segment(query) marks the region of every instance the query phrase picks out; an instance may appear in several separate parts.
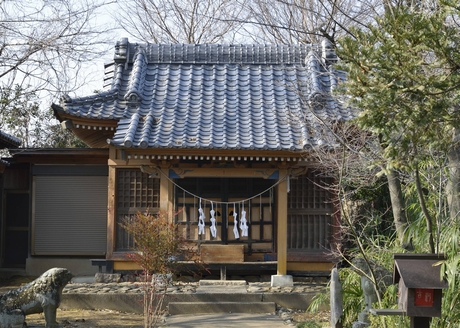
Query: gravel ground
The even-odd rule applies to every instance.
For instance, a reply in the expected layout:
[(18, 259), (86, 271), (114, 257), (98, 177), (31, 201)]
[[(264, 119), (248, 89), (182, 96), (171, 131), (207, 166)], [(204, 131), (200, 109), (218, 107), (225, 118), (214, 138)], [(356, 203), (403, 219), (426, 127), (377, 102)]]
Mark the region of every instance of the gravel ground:
[[(58, 309), (57, 314), (57, 322), (64, 328), (89, 328), (93, 327), (116, 328), (143, 328), (143, 316), (139, 314), (135, 314), (125, 313), (107, 310), (94, 311), (84, 310), (62, 310)], [(43, 314), (34, 314), (26, 317), (28, 328), (45, 328), (45, 322)]]

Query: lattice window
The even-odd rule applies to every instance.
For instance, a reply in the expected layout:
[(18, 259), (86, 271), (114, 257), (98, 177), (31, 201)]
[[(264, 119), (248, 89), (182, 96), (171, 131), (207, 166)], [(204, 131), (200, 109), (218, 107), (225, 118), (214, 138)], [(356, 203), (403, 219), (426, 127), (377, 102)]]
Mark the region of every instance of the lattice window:
[(159, 179), (155, 178), (150, 178), (148, 174), (142, 172), (138, 169), (117, 169), (117, 196), (117, 209), (116, 242), (116, 250), (118, 251), (131, 249), (133, 246), (133, 240), (119, 224), (127, 218), (133, 218), (139, 212), (144, 213), (148, 211), (155, 214), (159, 209)]
[(290, 192), (288, 195), (288, 251), (293, 252), (319, 253), (330, 247), (330, 243), (332, 238), (332, 223), (333, 205), (331, 199), (331, 194), (326, 187), (332, 182), (331, 178), (325, 177), (317, 171), (309, 170), (310, 171), (306, 174), (290, 180)]

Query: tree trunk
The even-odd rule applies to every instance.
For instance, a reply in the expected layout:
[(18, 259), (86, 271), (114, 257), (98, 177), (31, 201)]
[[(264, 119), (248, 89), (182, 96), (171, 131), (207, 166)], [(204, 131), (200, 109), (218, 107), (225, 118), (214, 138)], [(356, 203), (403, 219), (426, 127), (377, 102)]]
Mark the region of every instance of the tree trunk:
[(406, 241), (404, 234), (408, 224), (405, 208), (405, 202), (401, 187), (400, 181), (399, 174), (396, 170), (390, 170), (387, 174), (387, 178), (389, 189), (393, 214), (397, 237), (404, 248), (410, 247), (410, 241)]
[(454, 145), (448, 153), (449, 180), (447, 186), (447, 198), (449, 209), (450, 217), (452, 220), (456, 220), (460, 214), (460, 147), (459, 143), (460, 135), (460, 131), (456, 130), (454, 132)]
[(435, 249), (433, 233), (433, 219), (430, 214), (426, 205), (424, 194), (422, 189), (418, 167), (416, 167), (415, 170), (415, 180), (417, 192), (419, 200), (419, 203), (426, 220), (426, 228), (428, 233), (429, 241), (430, 252), (435, 254)]

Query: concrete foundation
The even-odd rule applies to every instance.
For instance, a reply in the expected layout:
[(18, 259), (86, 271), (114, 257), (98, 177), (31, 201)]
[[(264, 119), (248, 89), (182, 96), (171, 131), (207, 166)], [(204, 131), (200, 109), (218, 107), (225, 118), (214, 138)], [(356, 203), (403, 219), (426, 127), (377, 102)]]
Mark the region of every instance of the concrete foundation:
[(272, 275), (271, 278), (271, 286), (274, 287), (288, 287), (293, 286), (293, 276), (289, 275)]
[(98, 273), (98, 266), (92, 266), (89, 258), (74, 258), (52, 257), (30, 257), (26, 259), (26, 274), (30, 276), (39, 276), (43, 273), (51, 268), (57, 267), (64, 268), (68, 269), (74, 276), (94, 276), (97, 271)]

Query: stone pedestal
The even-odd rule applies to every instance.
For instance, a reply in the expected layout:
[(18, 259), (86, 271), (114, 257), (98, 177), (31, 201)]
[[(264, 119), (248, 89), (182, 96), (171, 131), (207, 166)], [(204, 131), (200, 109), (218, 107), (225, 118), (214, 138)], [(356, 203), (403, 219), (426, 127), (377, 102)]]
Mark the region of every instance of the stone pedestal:
[(272, 275), (271, 278), (271, 287), (288, 287), (293, 286), (293, 277), (290, 275)]
[(369, 324), (365, 322), (363, 322), (357, 321), (359, 322), (354, 322), (352, 326), (352, 328), (365, 328), (369, 327)]
[(364, 311), (358, 314), (358, 321), (353, 323), (353, 324), (352, 328), (364, 328), (369, 327), (370, 323), (369, 322), (369, 313), (366, 311)]

